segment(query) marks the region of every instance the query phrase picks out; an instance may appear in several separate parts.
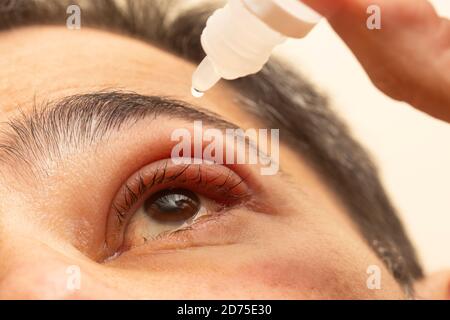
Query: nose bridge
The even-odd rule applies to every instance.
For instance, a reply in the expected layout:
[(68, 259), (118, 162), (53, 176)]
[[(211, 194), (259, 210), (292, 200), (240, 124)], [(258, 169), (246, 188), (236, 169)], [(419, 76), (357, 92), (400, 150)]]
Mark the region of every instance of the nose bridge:
[(115, 274), (114, 270), (107, 271), (107, 268), (91, 260), (69, 245), (55, 239), (34, 238), (34, 234), (29, 236), (18, 232), (8, 232), (0, 243), (0, 299), (91, 299), (96, 297), (117, 298), (119, 294), (109, 279), (113, 279)]
[(65, 283), (65, 278), (63, 272), (52, 266), (52, 268), (36, 266), (34, 263), (17, 266), (5, 273), (0, 280), (0, 298), (5, 299), (55, 299), (64, 298), (70, 294)]
[(31, 242), (27, 241), (17, 242), (7, 250), (0, 250), (0, 299), (99, 299), (121, 299), (130, 297), (130, 292), (126, 292), (118, 288), (116, 282), (120, 278), (113, 269), (109, 269), (74, 252), (69, 249), (62, 251), (40, 242)]
[(53, 250), (49, 247), (41, 244), (36, 244), (32, 247), (28, 246), (23, 243), (23, 245), (17, 245), (11, 250), (6, 250), (1, 253), (0, 284), (0, 299), (54, 299), (77, 298), (80, 294), (83, 277), (82, 267), (78, 264), (60, 253)]

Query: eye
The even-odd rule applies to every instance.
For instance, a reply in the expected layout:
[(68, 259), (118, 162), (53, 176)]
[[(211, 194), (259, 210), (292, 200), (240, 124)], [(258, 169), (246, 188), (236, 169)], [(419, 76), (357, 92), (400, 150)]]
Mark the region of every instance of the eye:
[(208, 210), (202, 205), (202, 201), (194, 192), (184, 189), (168, 189), (157, 192), (146, 200), (142, 206), (138, 209), (130, 220), (126, 229), (123, 242), (123, 247), (126, 248), (134, 247), (156, 238), (164, 233), (171, 232), (189, 225), (199, 216), (206, 214)]
[(106, 248), (108, 257), (154, 240), (160, 241), (164, 238), (176, 233), (179, 235), (183, 233), (194, 232), (191, 227), (199, 221), (205, 221), (212, 216), (217, 217), (227, 209), (240, 205), (250, 197), (250, 190), (245, 181), (242, 177), (229, 168), (218, 164), (175, 164), (169, 159), (155, 162), (143, 168), (130, 177), (115, 197), (107, 223), (106, 232)]

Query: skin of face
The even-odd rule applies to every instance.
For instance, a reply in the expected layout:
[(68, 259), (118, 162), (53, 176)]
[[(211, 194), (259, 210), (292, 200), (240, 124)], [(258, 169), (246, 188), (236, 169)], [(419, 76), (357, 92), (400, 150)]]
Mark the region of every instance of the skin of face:
[[(50, 165), (49, 175), (39, 181), (31, 177), (27, 180), (17, 178), (8, 166), (0, 169), (0, 298), (58, 299), (175, 298), (237, 298), (312, 299), (333, 298), (356, 299), (404, 299), (403, 291), (359, 233), (340, 201), (300, 155), (282, 143), (279, 160), (284, 173), (273, 176), (260, 176), (253, 167), (254, 178), (269, 195), (269, 210), (236, 209), (221, 220), (207, 224), (192, 234), (194, 245), (174, 243), (171, 247), (162, 241), (157, 245), (143, 245), (106, 260), (100, 259), (105, 238), (105, 227), (112, 199), (122, 185), (134, 172), (158, 159), (155, 153), (170, 147), (169, 134), (178, 127), (192, 127), (192, 122), (170, 119), (166, 121), (142, 121), (94, 148), (69, 154), (62, 161)], [(183, 100), (213, 112), (243, 128), (261, 128), (261, 124), (241, 109), (233, 91), (226, 83), (221, 83), (199, 100), (190, 95), (190, 79), (196, 66), (157, 47), (124, 36), (87, 28), (75, 32), (62, 27), (39, 27), (35, 26), (0, 33), (0, 122), (18, 116), (19, 110), (28, 114), (34, 105), (76, 94), (104, 90), (127, 90), (146, 95), (161, 95)], [(381, 269), (381, 289), (368, 289), (368, 267), (374, 265)], [(81, 273), (80, 289), (68, 289), (67, 283), (74, 265)]]

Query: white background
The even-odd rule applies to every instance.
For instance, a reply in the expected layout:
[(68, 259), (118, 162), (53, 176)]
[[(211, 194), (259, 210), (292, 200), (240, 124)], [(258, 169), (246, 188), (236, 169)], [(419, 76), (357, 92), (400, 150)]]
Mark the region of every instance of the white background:
[[(433, 119), (413, 109), (405, 104), (393, 101), (373, 87), (365, 73), (351, 53), (324, 20), (304, 40), (290, 40), (276, 51), (286, 57), (320, 89), (330, 97), (332, 105), (349, 124), (354, 134), (368, 149), (380, 168), (383, 181), (411, 236), (427, 271), (434, 271), (450, 267), (450, 125)], [(433, 3), (441, 15), (450, 17), (450, 0), (434, 0)]]

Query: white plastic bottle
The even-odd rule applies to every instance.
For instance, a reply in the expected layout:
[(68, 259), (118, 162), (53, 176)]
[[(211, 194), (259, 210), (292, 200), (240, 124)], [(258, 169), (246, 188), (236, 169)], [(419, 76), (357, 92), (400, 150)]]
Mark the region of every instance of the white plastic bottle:
[(266, 64), (274, 48), (285, 41), (287, 37), (300, 38), (305, 37), (321, 18), (321, 16), (298, 0), (229, 0), (226, 6), (215, 11), (209, 19), (201, 37), (201, 44), (207, 55), (195, 71), (192, 78), (192, 94), (197, 97), (201, 96), (222, 78), (229, 80), (235, 79), (256, 73)]

